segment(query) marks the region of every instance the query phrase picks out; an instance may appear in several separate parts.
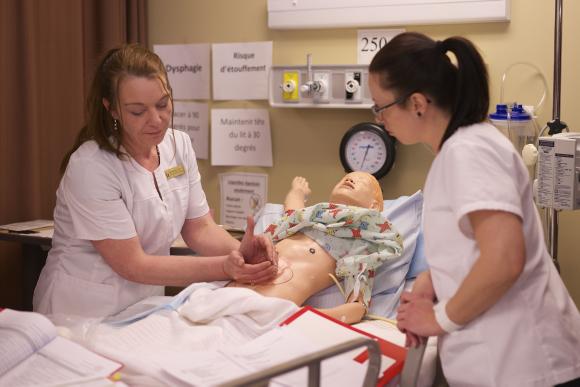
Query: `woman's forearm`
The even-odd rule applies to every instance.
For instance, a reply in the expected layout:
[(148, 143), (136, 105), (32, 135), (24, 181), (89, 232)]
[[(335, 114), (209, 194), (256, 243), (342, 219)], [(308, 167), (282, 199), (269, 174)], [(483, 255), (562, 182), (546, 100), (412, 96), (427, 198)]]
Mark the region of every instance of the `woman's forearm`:
[(446, 309), (449, 318), (454, 322), (460, 325), (464, 325), (484, 312), (496, 303), (514, 284), (518, 276), (506, 271), (502, 271), (502, 261), (488, 257), (480, 256), (463, 282), (455, 294), (448, 302)]
[(224, 262), (228, 256), (158, 256), (144, 255), (134, 262), (134, 267), (119, 274), (134, 282), (156, 285), (175, 286), (187, 286), (195, 282), (205, 282), (230, 279), (224, 271)]
[(426, 270), (418, 275), (414, 283), (413, 282), (412, 292), (423, 297), (433, 300), (435, 299), (435, 294), (432, 281), (431, 276), (430, 270)]
[(454, 322), (461, 325), (466, 324), (484, 312), (497, 302), (513, 285), (517, 280), (522, 272), (525, 264), (525, 247), (522, 227), (520, 218), (511, 213), (499, 211), (481, 211), (470, 214), (470, 221), (473, 226), (475, 238), (479, 247), (480, 255), (454, 295), (448, 302), (446, 308), (448, 317)]
[(228, 255), (232, 250), (239, 250), (240, 242), (234, 238), (223, 228), (215, 223), (209, 215), (195, 219), (189, 219), (185, 221), (181, 234), (188, 247), (193, 250), (196, 254), (203, 256), (207, 256)]

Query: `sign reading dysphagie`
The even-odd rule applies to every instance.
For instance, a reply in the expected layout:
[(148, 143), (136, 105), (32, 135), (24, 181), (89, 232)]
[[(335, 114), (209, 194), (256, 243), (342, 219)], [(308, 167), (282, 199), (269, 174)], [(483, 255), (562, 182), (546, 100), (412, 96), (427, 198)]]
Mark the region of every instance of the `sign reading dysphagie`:
[(161, 58), (164, 63), (173, 92), (173, 99), (192, 99), (205, 100), (210, 99), (209, 78), (210, 80), (210, 66), (209, 62), (210, 54), (210, 44), (176, 44), (174, 45), (154, 45), (154, 51)]

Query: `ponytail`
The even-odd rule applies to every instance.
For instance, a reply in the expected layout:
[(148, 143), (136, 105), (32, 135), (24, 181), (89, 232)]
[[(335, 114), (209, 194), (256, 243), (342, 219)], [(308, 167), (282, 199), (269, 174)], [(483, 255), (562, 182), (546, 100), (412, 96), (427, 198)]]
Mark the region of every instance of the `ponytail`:
[[(415, 92), (421, 92), (428, 96), (437, 107), (447, 112), (451, 118), (443, 136), (439, 148), (460, 127), (484, 121), (488, 115), (489, 103), (488, 74), (483, 59), (473, 44), (467, 39), (460, 37), (453, 37), (440, 41), (435, 41), (422, 33), (408, 32), (396, 36), (375, 55), (369, 66), (369, 72), (378, 75), (381, 88), (395, 92), (396, 96), (409, 95)], [(451, 52), (456, 57), (457, 65), (453, 64), (446, 52)]]
[(489, 95), (488, 76), (486, 68), (482, 58), (473, 44), (467, 39), (460, 37), (451, 37), (440, 43), (440, 48), (443, 53), (449, 51), (455, 55), (457, 62), (457, 78), (455, 90), (455, 101), (452, 113), (451, 119), (442, 138), (440, 146), (460, 127), (484, 121), (487, 117), (489, 106)]

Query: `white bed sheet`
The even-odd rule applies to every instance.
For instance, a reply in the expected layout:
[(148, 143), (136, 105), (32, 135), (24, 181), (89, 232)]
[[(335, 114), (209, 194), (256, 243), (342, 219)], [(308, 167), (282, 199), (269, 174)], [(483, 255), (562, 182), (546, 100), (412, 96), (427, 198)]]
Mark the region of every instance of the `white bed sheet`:
[[(134, 305), (124, 316), (132, 315), (132, 311), (143, 315), (143, 309), (150, 309), (155, 311), (146, 317), (128, 324), (115, 326), (97, 321), (92, 321), (83, 325), (82, 330), (68, 330), (68, 335), (94, 351), (123, 363), (125, 367), (122, 371), (124, 383), (134, 386), (185, 385), (163, 370), (171, 365), (199, 355), (199, 351), (231, 348), (242, 345), (278, 326), (280, 322), (298, 310), (297, 306), (286, 300), (262, 296), (248, 289), (232, 288), (221, 288), (219, 284), (193, 284), (188, 290), (191, 296), (182, 306), (174, 301), (179, 297), (152, 297)], [(404, 336), (391, 324), (380, 321), (367, 321), (357, 324), (358, 328), (400, 345), (404, 345)], [(432, 386), (435, 374), (436, 345), (432, 340), (427, 348), (421, 369), (419, 386)], [(164, 307), (170, 304), (178, 310)]]

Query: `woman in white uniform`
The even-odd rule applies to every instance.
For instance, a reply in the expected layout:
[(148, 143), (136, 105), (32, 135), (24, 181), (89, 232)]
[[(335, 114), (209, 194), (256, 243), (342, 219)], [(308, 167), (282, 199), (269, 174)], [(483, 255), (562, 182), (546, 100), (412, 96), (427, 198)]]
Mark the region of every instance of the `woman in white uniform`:
[[(79, 134), (74, 147), (63, 161), (63, 176), (57, 192), (57, 202), (54, 214), (55, 228), (52, 247), (34, 293), (34, 309), (40, 313), (101, 317), (114, 314), (149, 296), (163, 295), (165, 285), (184, 286), (193, 282), (232, 279), (243, 282), (259, 283), (273, 278), (276, 273), (276, 258), (274, 249), (268, 238), (247, 233), (241, 244), (215, 223), (210, 215), (190, 139), (185, 133), (169, 129), (173, 112), (171, 93), (165, 68), (159, 57), (140, 45), (128, 45), (108, 52), (97, 69), (87, 102), (88, 122)], [(170, 256), (170, 247), (179, 234), (199, 256)]]
[[(404, 144), (425, 143), (436, 154), (424, 187), (424, 229), (426, 256), (431, 269), (420, 276), (411, 293), (403, 294), (397, 316), (399, 329), (407, 334), (407, 344), (413, 345), (429, 336), (439, 336), (439, 348), (444, 375), (451, 386), (527, 386), (578, 385), (580, 374), (580, 316), (548, 254), (527, 171), (520, 157), (508, 139), (486, 121), (489, 102), (487, 72), (481, 56), (468, 40), (456, 36), (438, 43), (419, 33), (404, 33), (396, 37), (377, 53), (369, 67), (369, 88), (375, 104), (373, 111), (388, 132)], [(454, 54), (456, 65), (450, 60), (448, 53)]]

